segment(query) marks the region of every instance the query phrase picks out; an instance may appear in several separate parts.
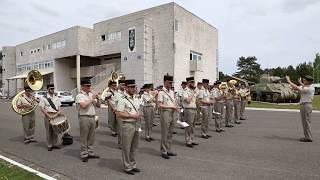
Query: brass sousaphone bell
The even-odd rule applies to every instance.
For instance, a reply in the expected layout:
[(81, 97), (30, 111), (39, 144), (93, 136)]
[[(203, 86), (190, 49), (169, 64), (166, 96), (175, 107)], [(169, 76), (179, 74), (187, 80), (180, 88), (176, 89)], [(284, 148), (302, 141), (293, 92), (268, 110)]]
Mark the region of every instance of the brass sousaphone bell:
[[(40, 90), (42, 88), (43, 84), (43, 77), (39, 71), (35, 70), (31, 70), (28, 74), (26, 80), (26, 82), (30, 88), (34, 91)], [(12, 101), (12, 108), (17, 114), (21, 115), (25, 115), (30, 113), (33, 111), (34, 111), (38, 104), (37, 102), (33, 101), (32, 107), (30, 108), (24, 109), (26, 108), (18, 108), (17, 106), (17, 102), (20, 97), (25, 93), (25, 90), (24, 90), (15, 95), (15, 96)]]

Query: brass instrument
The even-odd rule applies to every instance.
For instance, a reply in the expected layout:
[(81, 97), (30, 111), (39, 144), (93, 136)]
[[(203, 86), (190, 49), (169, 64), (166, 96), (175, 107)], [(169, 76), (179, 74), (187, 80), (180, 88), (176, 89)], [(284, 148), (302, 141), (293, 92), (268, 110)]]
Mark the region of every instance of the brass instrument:
[(226, 82), (223, 82), (219, 85), (220, 93), (224, 98), (225, 96), (226, 98), (227, 94), (225, 91), (228, 87), (228, 86)]
[[(109, 80), (116, 81), (116, 82), (124, 77), (122, 77), (122, 76), (117, 74), (117, 73), (113, 71), (111, 74), (111, 75)], [(105, 94), (109, 91), (109, 87), (108, 87), (104, 89), (101, 94), (102, 97), (105, 97)]]
[(236, 80), (230, 80), (229, 83), (231, 86), (229, 90), (232, 95), (234, 96), (238, 94), (237, 90), (235, 86), (237, 82)]
[[(36, 70), (33, 70), (29, 72), (26, 79), (26, 82), (30, 88), (34, 91), (40, 90), (42, 88), (43, 84), (43, 77), (40, 72)], [(33, 111), (34, 111), (38, 104), (36, 100), (34, 98), (33, 100), (32, 107), (30, 108), (19, 108), (17, 107), (17, 103), (18, 99), (24, 95), (25, 91), (24, 89), (23, 91), (19, 92), (13, 99), (11, 105), (11, 106), (14, 111), (20, 115), (25, 115), (30, 113)]]

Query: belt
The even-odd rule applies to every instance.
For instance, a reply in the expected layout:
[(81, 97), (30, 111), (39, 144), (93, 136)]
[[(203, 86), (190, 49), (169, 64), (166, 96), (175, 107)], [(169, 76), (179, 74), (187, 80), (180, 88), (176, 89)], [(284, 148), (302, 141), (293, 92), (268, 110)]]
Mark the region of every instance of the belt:
[(312, 104), (312, 102), (302, 102), (304, 103), (300, 103), (300, 105), (308, 104)]
[(196, 110), (198, 108), (186, 108), (186, 107), (183, 109), (192, 110)]
[(95, 115), (80, 115), (78, 116), (89, 117), (95, 117)]

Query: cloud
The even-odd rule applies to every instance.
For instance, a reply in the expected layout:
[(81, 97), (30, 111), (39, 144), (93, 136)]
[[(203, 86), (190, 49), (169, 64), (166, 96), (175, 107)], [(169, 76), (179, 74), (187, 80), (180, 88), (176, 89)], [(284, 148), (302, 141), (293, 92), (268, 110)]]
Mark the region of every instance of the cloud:
[(32, 8), (41, 13), (48, 16), (53, 17), (59, 17), (60, 15), (59, 13), (42, 5), (35, 3), (31, 2), (30, 5)]
[(320, 1), (318, 0), (285, 0), (282, 5), (284, 12), (289, 13), (297, 12), (298, 11), (302, 11), (306, 9), (311, 6), (316, 5), (314, 4), (320, 3)]

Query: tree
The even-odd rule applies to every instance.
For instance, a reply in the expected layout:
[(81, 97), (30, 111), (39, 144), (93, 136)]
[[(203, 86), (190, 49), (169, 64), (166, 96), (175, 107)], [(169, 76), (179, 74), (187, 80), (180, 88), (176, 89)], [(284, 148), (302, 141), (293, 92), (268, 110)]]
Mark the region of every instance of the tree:
[(219, 81), (226, 81), (227, 77), (227, 75), (222, 72), (219, 71)]
[(238, 71), (233, 75), (243, 79), (254, 82), (258, 82), (259, 80), (259, 78), (263, 71), (262, 70), (260, 64), (257, 63), (257, 58), (254, 56), (250, 57), (250, 56), (246, 58), (242, 56), (239, 59), (237, 62), (237, 69)]
[(319, 83), (320, 79), (319, 75), (320, 77), (320, 54), (318, 53), (316, 53), (316, 55), (313, 65), (314, 70), (313, 68), (313, 73), (312, 73), (314, 77), (314, 81), (315, 83)]

